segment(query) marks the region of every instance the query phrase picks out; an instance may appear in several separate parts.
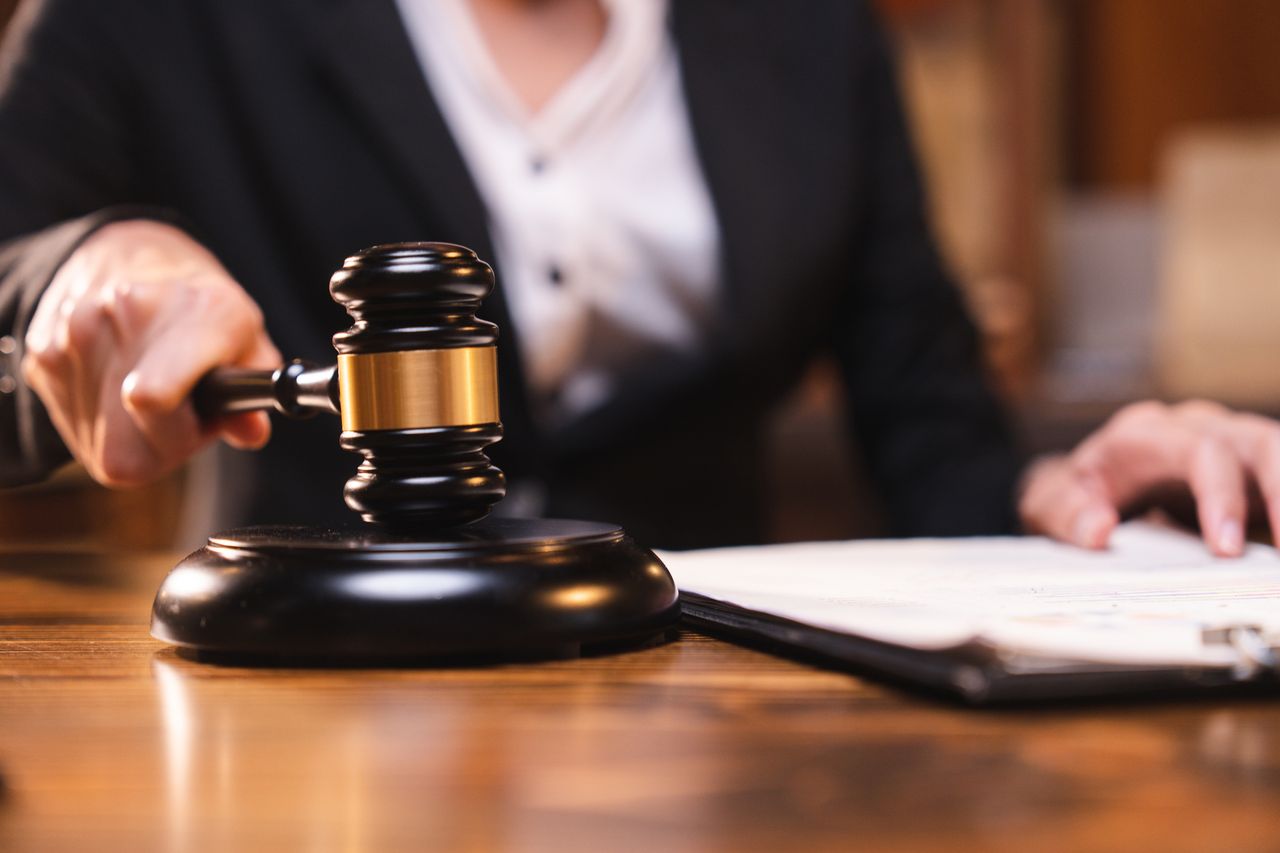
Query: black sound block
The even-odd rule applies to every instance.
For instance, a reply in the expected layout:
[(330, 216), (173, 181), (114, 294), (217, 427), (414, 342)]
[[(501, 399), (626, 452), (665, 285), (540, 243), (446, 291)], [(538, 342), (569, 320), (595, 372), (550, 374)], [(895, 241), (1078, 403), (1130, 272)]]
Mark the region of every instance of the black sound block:
[(650, 643), (673, 628), (679, 613), (676, 586), (662, 561), (615, 526), (581, 521), (494, 518), (424, 536), (407, 536), (368, 529), (321, 529), (302, 527), (253, 527), (211, 536), (206, 546), (181, 561), (164, 580), (152, 605), (152, 636), (212, 659), (309, 664), (409, 663), (462, 658), (523, 659), (572, 656), (585, 651)]

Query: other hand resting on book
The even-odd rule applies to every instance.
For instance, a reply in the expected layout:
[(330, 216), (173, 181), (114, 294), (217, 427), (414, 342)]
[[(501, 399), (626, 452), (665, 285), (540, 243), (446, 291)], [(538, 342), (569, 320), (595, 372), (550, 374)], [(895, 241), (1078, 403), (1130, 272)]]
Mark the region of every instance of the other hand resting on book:
[(1219, 556), (1236, 556), (1243, 552), (1245, 524), (1251, 512), (1267, 514), (1274, 535), (1280, 528), (1280, 423), (1255, 414), (1237, 412), (1209, 401), (1192, 401), (1171, 405), (1145, 401), (1126, 406), (1070, 453), (1045, 457), (1032, 464), (1025, 475), (1019, 502), (1019, 514), (1026, 532), (1041, 533), (1087, 548), (1104, 549), (1121, 517), (1146, 508), (1194, 500), (1194, 512), (1208, 547)]

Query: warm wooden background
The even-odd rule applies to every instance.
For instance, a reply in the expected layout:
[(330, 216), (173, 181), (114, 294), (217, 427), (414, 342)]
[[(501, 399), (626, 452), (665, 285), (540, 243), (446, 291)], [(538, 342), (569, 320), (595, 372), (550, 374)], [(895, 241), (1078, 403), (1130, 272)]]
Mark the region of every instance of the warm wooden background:
[(1069, 84), (1064, 146), (1073, 184), (1146, 193), (1156, 186), (1164, 146), (1173, 134), (1187, 127), (1207, 124), (1280, 123), (1280, 3), (1270, 0), (1070, 0), (1069, 33), (1066, 78)]

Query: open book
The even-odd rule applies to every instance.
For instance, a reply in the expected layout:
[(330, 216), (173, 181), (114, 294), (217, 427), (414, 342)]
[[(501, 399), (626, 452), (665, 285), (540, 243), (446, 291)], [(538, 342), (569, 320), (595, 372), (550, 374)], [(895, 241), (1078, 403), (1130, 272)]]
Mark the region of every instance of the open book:
[(1107, 552), (1088, 552), (1038, 537), (1013, 537), (813, 543), (660, 553), (677, 582), (686, 619), (710, 632), (776, 646), (932, 688), (958, 692), (972, 701), (1046, 698), (1205, 687), (1274, 679), (1280, 642), (1280, 556), (1274, 548), (1252, 545), (1241, 559), (1216, 559), (1191, 535), (1142, 522), (1120, 526)]

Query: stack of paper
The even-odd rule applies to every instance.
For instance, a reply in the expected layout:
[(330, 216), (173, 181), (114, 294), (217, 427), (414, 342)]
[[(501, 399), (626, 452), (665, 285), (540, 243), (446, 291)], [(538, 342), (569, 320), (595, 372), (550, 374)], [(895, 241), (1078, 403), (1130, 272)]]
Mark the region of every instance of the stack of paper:
[(1129, 523), (1116, 530), (1108, 551), (1090, 552), (1037, 537), (1015, 537), (815, 543), (661, 553), (682, 592), (691, 598), (843, 634), (919, 650), (944, 650), (978, 643), (994, 648), (1006, 668), (1045, 671), (1055, 666), (1091, 662), (1100, 664), (1236, 668), (1240, 679), (1276, 664), (1272, 649), (1280, 643), (1280, 556), (1274, 548), (1254, 545), (1239, 559), (1214, 559), (1196, 536), (1146, 523)]

